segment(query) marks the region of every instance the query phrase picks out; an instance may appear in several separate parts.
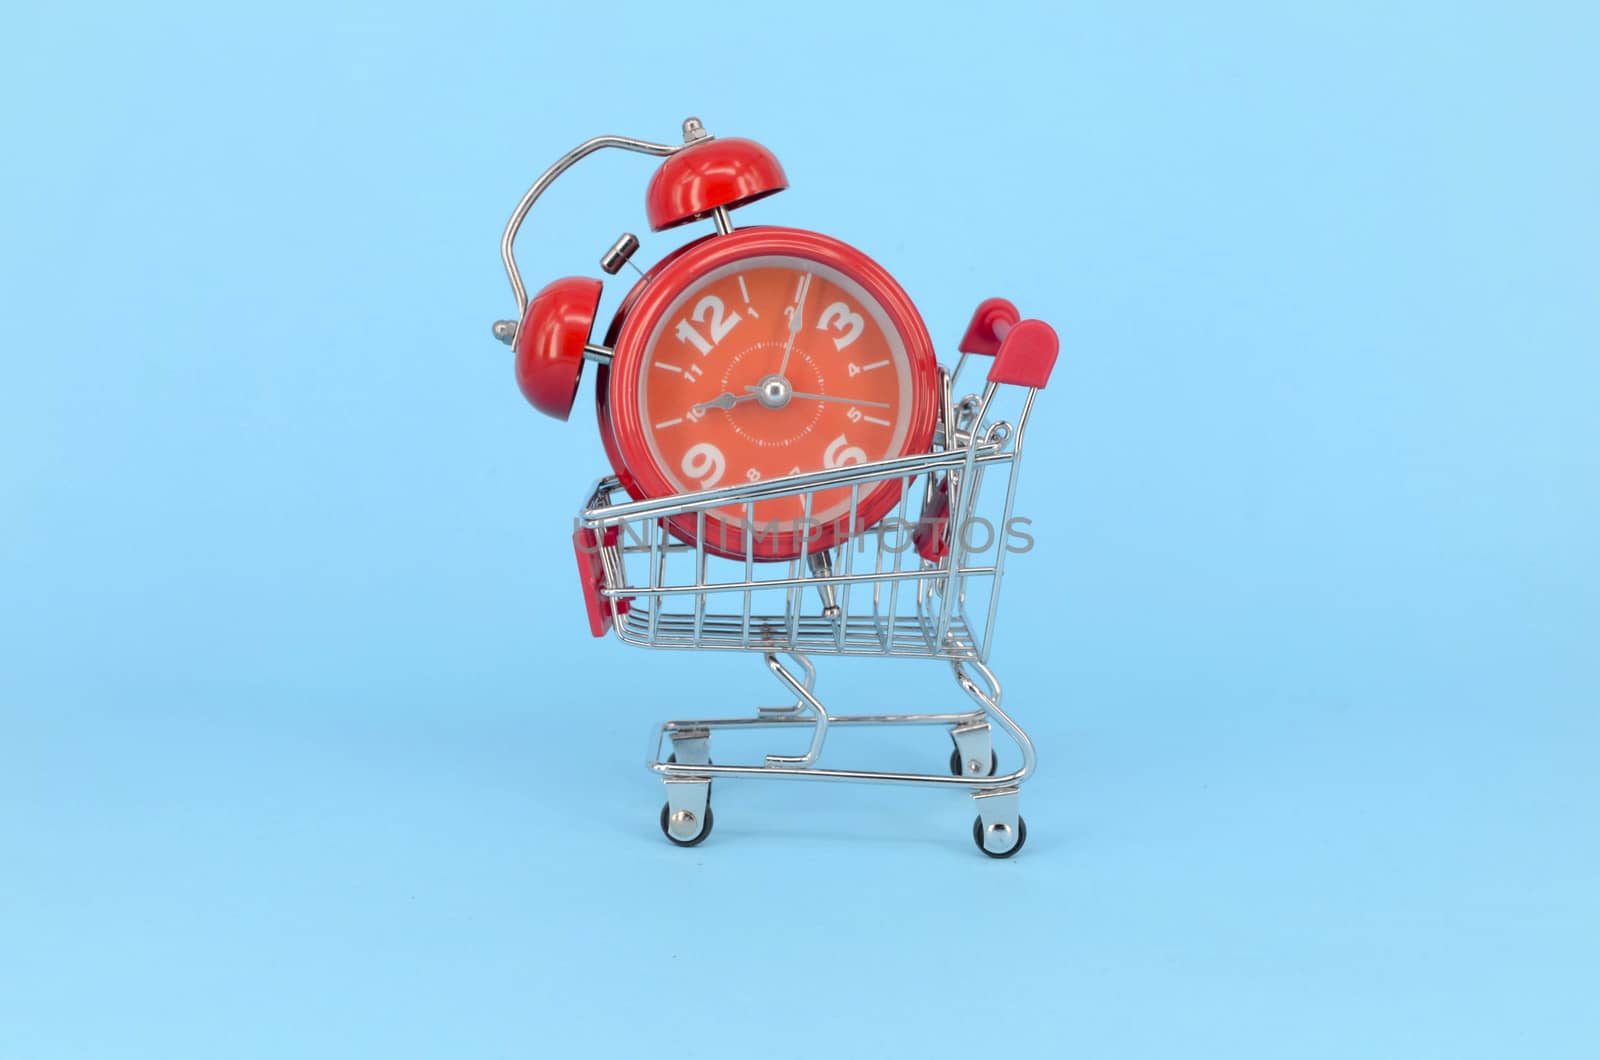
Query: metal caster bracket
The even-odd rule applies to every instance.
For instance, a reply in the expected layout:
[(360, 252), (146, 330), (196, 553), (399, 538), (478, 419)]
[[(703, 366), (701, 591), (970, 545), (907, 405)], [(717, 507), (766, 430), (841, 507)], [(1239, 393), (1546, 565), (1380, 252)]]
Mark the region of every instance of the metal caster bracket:
[(960, 767), (959, 775), (966, 777), (986, 777), (992, 775), (996, 764), (992, 744), (991, 727), (986, 720), (962, 725), (952, 729), (951, 734), (955, 747), (955, 756), (952, 763), (952, 772), (957, 763)]

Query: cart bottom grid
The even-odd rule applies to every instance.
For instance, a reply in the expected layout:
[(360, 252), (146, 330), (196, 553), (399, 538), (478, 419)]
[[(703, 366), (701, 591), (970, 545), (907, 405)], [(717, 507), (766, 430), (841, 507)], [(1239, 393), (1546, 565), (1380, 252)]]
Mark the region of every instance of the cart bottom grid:
[(758, 620), (722, 619), (685, 613), (661, 612), (653, 616), (646, 609), (637, 609), (621, 617), (617, 634), (626, 642), (648, 643), (654, 647), (704, 650), (789, 652), (791, 646), (800, 654), (930, 657), (967, 660), (976, 659), (972, 634), (962, 617), (951, 618), (943, 646), (933, 651), (928, 623), (917, 618), (904, 617), (894, 620), (870, 617), (840, 619), (804, 618), (795, 623), (777, 615), (767, 625)]

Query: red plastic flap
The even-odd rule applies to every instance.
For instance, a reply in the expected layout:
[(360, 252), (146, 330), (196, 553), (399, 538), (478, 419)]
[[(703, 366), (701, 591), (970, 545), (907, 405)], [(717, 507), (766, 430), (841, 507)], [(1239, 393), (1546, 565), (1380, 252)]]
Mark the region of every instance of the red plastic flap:
[(1053, 328), (1039, 320), (1029, 318), (1010, 328), (1000, 346), (988, 376), (988, 382), (1037, 388), (1045, 387), (1059, 351), (1059, 340)]
[[(574, 533), (573, 540), (586, 611), (592, 636), (604, 637), (613, 627), (613, 613), (611, 603), (602, 595), (603, 579), (603, 565), (600, 552), (601, 540), (593, 529), (583, 528)], [(615, 546), (619, 536), (619, 528), (612, 526), (604, 530), (604, 545)], [(629, 610), (631, 598), (625, 597), (616, 600), (616, 612), (621, 615)]]
[(975, 310), (958, 348), (963, 353), (995, 356), (1005, 333), (1021, 320), (1020, 313), (1010, 301), (1002, 298), (989, 298), (982, 302)]

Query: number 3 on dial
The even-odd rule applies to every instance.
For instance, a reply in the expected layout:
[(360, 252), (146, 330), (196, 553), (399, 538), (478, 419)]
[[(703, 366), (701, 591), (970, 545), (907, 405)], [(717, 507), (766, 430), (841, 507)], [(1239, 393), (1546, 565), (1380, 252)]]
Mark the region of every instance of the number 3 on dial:
[(857, 340), (864, 330), (864, 321), (861, 315), (853, 311), (842, 301), (835, 301), (827, 306), (820, 315), (816, 330), (829, 330), (830, 326), (837, 330), (843, 330), (844, 334), (833, 339), (836, 350), (842, 351)]

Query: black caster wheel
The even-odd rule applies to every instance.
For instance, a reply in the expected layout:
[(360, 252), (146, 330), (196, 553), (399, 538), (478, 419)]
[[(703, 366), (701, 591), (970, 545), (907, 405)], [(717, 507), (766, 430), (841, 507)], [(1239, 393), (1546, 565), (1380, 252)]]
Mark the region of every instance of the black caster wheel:
[[(950, 770), (952, 775), (959, 776), (967, 775), (964, 770), (960, 750), (952, 750), (950, 761)], [(997, 769), (997, 753), (992, 750), (990, 767), (986, 775), (993, 776)]]
[[(975, 819), (973, 829), (973, 838), (975, 843), (984, 854), (992, 858), (1003, 859), (1014, 857), (1024, 846), (1027, 836), (1025, 820), (1019, 815), (1017, 822), (1018, 835), (1015, 844), (1008, 850), (1002, 853), (996, 853), (989, 850), (983, 845), (983, 830), (981, 815)], [(709, 832), (709, 818), (707, 830)]]
[(692, 847), (698, 845), (708, 837), (712, 830), (714, 822), (714, 815), (708, 803), (705, 811), (703, 827), (692, 839), (680, 839), (672, 835), (669, 829), (669, 822), (670, 804), (664, 804), (661, 811), (659, 823), (661, 830), (668, 840), (679, 847)]

